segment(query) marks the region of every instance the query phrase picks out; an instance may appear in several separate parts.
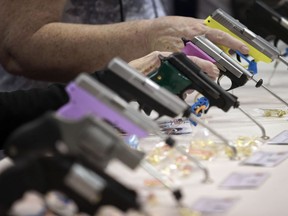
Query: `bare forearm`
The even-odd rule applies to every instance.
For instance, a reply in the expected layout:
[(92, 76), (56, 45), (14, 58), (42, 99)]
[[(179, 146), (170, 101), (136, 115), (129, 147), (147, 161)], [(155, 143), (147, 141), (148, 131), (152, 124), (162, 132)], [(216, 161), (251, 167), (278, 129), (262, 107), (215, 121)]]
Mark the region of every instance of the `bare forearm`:
[(127, 61), (141, 57), (153, 51), (179, 51), (184, 47), (180, 37), (190, 39), (196, 36), (205, 34), (207, 38), (214, 42), (242, 52), (246, 55), (249, 50), (244, 44), (228, 34), (216, 29), (212, 29), (205, 26), (202, 20), (184, 17), (162, 17), (152, 20), (146, 20), (129, 22), (110, 25), (81, 25), (60, 23), (62, 14), (66, 0), (0, 0), (0, 60), (6, 69), (12, 73), (36, 79), (51, 81), (67, 81), (73, 78), (80, 72), (91, 72), (101, 68), (107, 64), (112, 58), (118, 56)]
[[(98, 26), (54, 23), (47, 24), (30, 36), (18, 43), (14, 43), (10, 48), (11, 58), (10, 64), (7, 68), (17, 66), (16, 73), (22, 73), (36, 79), (41, 79), (53, 81), (65, 81), (71, 79), (81, 71), (92, 72), (106, 65), (113, 57), (118, 56), (127, 61), (140, 57), (147, 54), (145, 43), (145, 38), (144, 25), (150, 25), (145, 21), (135, 22), (119, 24)], [(132, 37), (140, 39), (138, 40), (131, 40)]]
[(91, 72), (103, 67), (115, 56), (119, 56), (128, 61), (142, 56), (147, 54), (145, 42), (145, 32), (150, 21), (139, 21), (109, 25), (82, 25), (61, 23), (62, 13), (67, 0), (4, 0), (0, 2), (0, 59), (1, 63), (9, 72), (20, 75), (36, 79), (52, 81), (66, 81), (71, 79), (81, 72)]

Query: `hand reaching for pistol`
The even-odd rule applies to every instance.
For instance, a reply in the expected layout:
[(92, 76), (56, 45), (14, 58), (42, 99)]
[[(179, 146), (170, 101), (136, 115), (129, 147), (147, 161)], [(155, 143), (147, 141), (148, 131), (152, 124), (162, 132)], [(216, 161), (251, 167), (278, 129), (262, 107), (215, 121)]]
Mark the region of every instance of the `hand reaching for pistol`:
[(242, 42), (229, 35), (229, 34), (220, 30), (211, 28), (204, 24), (204, 20), (187, 17), (173, 16), (168, 16), (155, 19), (151, 22), (151, 25), (146, 37), (146, 45), (150, 51), (158, 50), (161, 51), (170, 51), (174, 52), (179, 51), (183, 48), (183, 43), (181, 39), (183, 37), (190, 40), (196, 36), (200, 35), (204, 35), (210, 40), (216, 44), (223, 45), (230, 48), (234, 50), (238, 50), (244, 54), (248, 54), (249, 50), (247, 46)]
[[(136, 69), (145, 75), (147, 75), (151, 72), (155, 70), (160, 67), (161, 62), (159, 58), (159, 54), (166, 57), (173, 53), (171, 52), (165, 52), (155, 51), (145, 56), (129, 62), (129, 65)], [(194, 56), (187, 56), (196, 64), (205, 72), (206, 72), (209, 77), (214, 80), (219, 76), (219, 70), (214, 64), (210, 62)]]

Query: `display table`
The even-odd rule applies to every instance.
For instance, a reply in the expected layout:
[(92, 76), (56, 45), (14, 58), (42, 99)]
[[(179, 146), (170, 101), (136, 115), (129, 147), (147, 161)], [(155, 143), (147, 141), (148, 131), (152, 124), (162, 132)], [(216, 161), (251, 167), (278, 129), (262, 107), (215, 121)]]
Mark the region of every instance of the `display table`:
[[(201, 183), (202, 175), (201, 171), (196, 171), (187, 178), (179, 178), (178, 181), (184, 195), (183, 204), (191, 208), (195, 202), (202, 197), (235, 199), (235, 202), (227, 212), (218, 215), (237, 216), (273, 216), (271, 215), (286, 216), (288, 213), (288, 206), (287, 202), (288, 198), (288, 159), (276, 166), (271, 168), (255, 166), (247, 166), (241, 165), (239, 160), (232, 160), (222, 155), (210, 161), (204, 161), (205, 166), (209, 169), (213, 182), (208, 184)], [(287, 115), (281, 118), (275, 117), (265, 117), (256, 109), (267, 108), (285, 108), (285, 105), (269, 94), (263, 88), (255, 89), (254, 82), (249, 81), (246, 85), (233, 91), (233, 94), (238, 97), (242, 108), (245, 110), (264, 126), (268, 136), (273, 137), (282, 131), (288, 129)], [(149, 203), (149, 208), (153, 215), (164, 216), (174, 216), (179, 215), (175, 202), (172, 198), (169, 190), (162, 187), (148, 187), (144, 183), (144, 179), (152, 179), (143, 169), (139, 168), (134, 171), (132, 171), (115, 161), (108, 167), (107, 171), (124, 183), (136, 189), (144, 197), (151, 192), (155, 197), (154, 203)], [(235, 140), (238, 136), (260, 136), (261, 132), (258, 127), (237, 109), (232, 109), (226, 113), (216, 108), (211, 108), (208, 113), (203, 117), (211, 127), (231, 141)], [(241, 173), (267, 173), (268, 177), (260, 186), (255, 189), (225, 189), (218, 187), (232, 172)], [(269, 87), (276, 93), (288, 102), (287, 86), (288, 80), (288, 71), (284, 65), (280, 64), (273, 78)], [(273, 64), (259, 64), (259, 71), (255, 78), (263, 78), (265, 82), (269, 77), (272, 70)], [(160, 142), (159, 138), (151, 136), (140, 141), (141, 147), (148, 153), (154, 147), (156, 143)], [(284, 151), (288, 151), (288, 145), (269, 145), (265, 143), (260, 146), (259, 151), (268, 151), (273, 152)], [(178, 144), (187, 145), (192, 139), (192, 134), (174, 136)], [(0, 163), (0, 170), (10, 163), (9, 159), (5, 158)], [(192, 102), (193, 98), (188, 96), (187, 103)]]
[[(202, 174), (198, 171), (186, 179), (179, 179), (181, 187), (184, 193), (183, 203), (188, 207), (192, 207), (195, 202), (201, 198), (205, 197), (218, 198), (236, 198), (235, 202), (227, 212), (219, 215), (236, 216), (268, 216), (275, 215), (284, 216), (288, 214), (288, 207), (287, 203), (288, 197), (288, 174), (287, 170), (288, 164), (288, 159), (273, 168), (254, 166), (248, 166), (240, 165), (241, 161), (232, 161), (225, 157), (221, 156), (211, 161), (204, 163), (209, 169), (213, 183), (207, 184), (201, 183)], [(240, 106), (256, 119), (265, 129), (268, 136), (272, 138), (284, 130), (288, 129), (287, 115), (281, 118), (275, 117), (264, 117), (258, 109), (265, 108), (281, 108), (286, 109), (284, 104), (279, 101), (262, 88), (256, 89), (253, 81), (249, 81), (246, 85), (233, 91), (233, 94), (239, 98)], [(236, 140), (238, 136), (261, 136), (261, 132), (259, 128), (242, 113), (237, 109), (232, 109), (226, 113), (219, 109), (215, 108), (211, 108), (204, 118), (208, 121), (209, 126), (213, 128), (228, 139), (232, 141)], [(218, 186), (233, 172), (240, 173), (267, 173), (270, 177), (256, 189), (223, 189)], [(164, 188), (160, 189), (150, 187), (149, 190), (156, 194), (156, 204), (152, 207), (155, 215), (175, 216), (179, 214), (169, 191)], [(149, 175), (140, 169), (131, 173), (119, 164), (116, 163), (109, 167), (109, 171), (128, 184), (142, 191), (147, 191), (147, 187), (144, 187), (143, 179), (149, 178)], [(287, 85), (288, 87), (288, 71), (285, 66), (280, 64), (268, 87), (288, 102)], [(268, 65), (260, 63), (256, 79), (263, 78), (265, 84), (269, 78), (273, 69), (273, 64)], [(269, 145), (264, 142), (258, 150), (273, 152), (288, 151), (288, 145)], [(149, 152), (160, 139), (151, 137), (141, 142), (141, 147)], [(189, 144), (192, 138), (192, 134), (188, 135), (178, 135), (173, 137), (181, 144)], [(187, 102), (192, 102), (194, 98), (188, 97)]]

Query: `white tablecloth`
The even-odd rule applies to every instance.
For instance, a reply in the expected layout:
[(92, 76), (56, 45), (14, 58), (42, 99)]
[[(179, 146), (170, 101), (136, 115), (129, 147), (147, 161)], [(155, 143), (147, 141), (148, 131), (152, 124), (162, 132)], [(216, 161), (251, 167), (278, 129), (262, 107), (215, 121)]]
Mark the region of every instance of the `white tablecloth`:
[[(208, 162), (203, 162), (208, 168), (214, 183), (208, 184), (201, 183), (202, 174), (198, 171), (187, 179), (179, 179), (181, 188), (184, 194), (183, 202), (186, 206), (191, 207), (195, 201), (202, 197), (227, 198), (237, 198), (239, 199), (231, 209), (223, 215), (232, 216), (284, 216), (288, 215), (288, 159), (275, 167), (269, 168), (240, 165), (240, 161), (232, 161), (224, 157), (220, 157)], [(244, 86), (233, 91), (233, 94), (238, 97), (242, 107), (264, 126), (268, 136), (273, 137), (282, 131), (288, 129), (288, 124), (287, 117), (278, 118), (274, 117), (264, 117), (256, 110), (259, 108), (284, 108), (286, 106), (270, 95), (264, 90), (260, 88), (256, 89), (253, 82), (251, 81)], [(154, 205), (150, 204), (149, 208), (155, 213), (152, 215), (171, 216), (179, 215), (175, 202), (172, 198), (170, 192), (164, 188), (150, 188), (144, 185), (143, 180), (151, 178), (143, 169), (139, 168), (135, 171), (131, 171), (127, 168), (117, 162), (113, 162), (106, 170), (124, 183), (138, 190), (142, 197), (151, 192), (155, 194), (156, 200)], [(261, 135), (260, 129), (237, 109), (232, 109), (226, 113), (216, 108), (211, 108), (204, 118), (208, 120), (209, 126), (230, 140), (234, 140), (239, 136), (257, 136)], [(256, 189), (228, 190), (219, 188), (219, 184), (232, 172), (262, 172), (269, 173), (270, 177), (261, 186)], [(288, 101), (287, 89), (288, 77), (288, 71), (284, 65), (280, 64), (271, 82), (270, 88), (281, 97)], [(272, 70), (273, 64), (259, 64), (259, 71), (255, 78), (263, 78), (265, 82), (269, 77)], [(141, 147), (147, 151), (151, 150), (160, 139), (156, 137), (150, 137), (141, 141)], [(264, 143), (260, 148), (261, 150), (274, 151), (288, 151), (288, 146), (282, 146), (268, 145)], [(179, 135), (175, 137), (179, 144), (187, 144), (192, 139), (190, 135)], [(10, 163), (9, 159), (5, 159), (0, 162), (0, 170)], [(192, 102), (193, 98), (188, 96), (187, 102)]]

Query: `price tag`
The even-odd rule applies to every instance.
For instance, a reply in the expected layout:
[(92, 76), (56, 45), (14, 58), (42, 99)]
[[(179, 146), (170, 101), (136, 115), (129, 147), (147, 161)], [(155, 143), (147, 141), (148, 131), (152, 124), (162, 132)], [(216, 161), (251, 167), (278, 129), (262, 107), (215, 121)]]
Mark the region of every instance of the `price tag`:
[(251, 189), (256, 188), (262, 184), (269, 176), (269, 174), (267, 173), (233, 173), (229, 175), (220, 186), (221, 188), (230, 189)]
[(268, 141), (267, 144), (282, 145), (288, 145), (288, 130), (285, 130), (283, 131)]
[(243, 165), (262, 166), (265, 167), (273, 167), (277, 165), (286, 159), (287, 159), (288, 155), (288, 152), (268, 152), (258, 151), (260, 152), (256, 152), (251, 156), (242, 162)]
[(210, 214), (220, 213), (222, 214), (228, 212), (231, 208), (239, 199), (240, 198), (214, 198), (205, 197), (201, 198), (197, 201), (194, 204), (192, 208), (195, 212), (196, 211), (203, 213)]
[(191, 124), (189, 120), (190, 119), (179, 118), (177, 119), (175, 119), (167, 121), (159, 121), (158, 124), (164, 133), (171, 135), (177, 135), (188, 134), (192, 133), (192, 129)]

